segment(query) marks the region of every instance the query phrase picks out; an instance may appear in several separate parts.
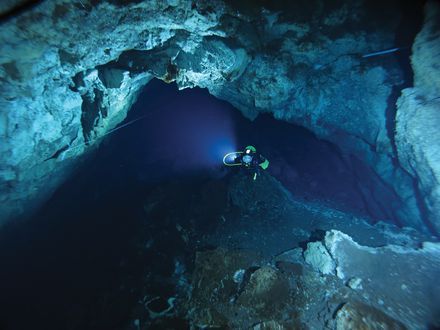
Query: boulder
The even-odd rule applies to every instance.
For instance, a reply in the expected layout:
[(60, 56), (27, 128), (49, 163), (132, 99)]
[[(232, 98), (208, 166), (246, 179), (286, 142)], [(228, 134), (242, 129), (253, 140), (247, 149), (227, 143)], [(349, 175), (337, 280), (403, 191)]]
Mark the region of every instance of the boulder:
[(440, 288), (437, 284), (440, 273), (440, 243), (426, 242), (418, 249), (394, 245), (374, 248), (357, 244), (350, 236), (334, 230), (327, 232), (323, 244), (336, 265), (336, 276), (345, 281), (350, 281), (354, 279), (361, 279), (363, 296), (369, 303), (373, 307), (386, 312), (390, 316), (412, 329), (424, 329), (427, 324), (439, 326), (438, 309), (440, 302)]
[(325, 275), (330, 274), (334, 274), (336, 265), (326, 248), (321, 242), (312, 242), (307, 244), (307, 248), (305, 252), (304, 251), (304, 256), (306, 263), (310, 264), (314, 269)]
[(356, 329), (361, 330), (402, 330), (407, 329), (403, 324), (398, 321), (393, 319), (379, 310), (367, 305), (357, 302), (350, 302), (345, 304), (337, 311), (335, 319), (336, 326), (336, 330)]

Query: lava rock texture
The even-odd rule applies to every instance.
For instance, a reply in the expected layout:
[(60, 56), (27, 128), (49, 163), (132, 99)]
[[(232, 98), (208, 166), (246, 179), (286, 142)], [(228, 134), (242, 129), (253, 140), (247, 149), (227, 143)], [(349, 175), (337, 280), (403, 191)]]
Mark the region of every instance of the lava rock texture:
[[(404, 118), (417, 110), (421, 103), (436, 116), (438, 88), (430, 87), (429, 97), (425, 98), (427, 71), (431, 76), (430, 85), (438, 86), (439, 69), (431, 59), (431, 67), (424, 59), (431, 58), (437, 26), (427, 21), (414, 46), (413, 65), (415, 69), (417, 95), (423, 95), (423, 101), (406, 91), (400, 100), (398, 130), (407, 140), (398, 140), (399, 161), (393, 144), (394, 128), (387, 118), (395, 108), (393, 92), (404, 84), (402, 71), (393, 57), (362, 58), (364, 54), (393, 47), (402, 18), (398, 0), (378, 4), (368, 1), (297, 1), (290, 4), (253, 1), (200, 1), (176, 0), (139, 2), (82, 0), (78, 1), (56, 0), (29, 7), (18, 15), (7, 19), (0, 27), (0, 70), (1, 88), (0, 103), (3, 110), (0, 115), (0, 165), (2, 222), (31, 209), (32, 203), (38, 206), (67, 175), (79, 156), (98, 144), (101, 137), (123, 120), (142, 87), (154, 77), (170, 82), (175, 81), (181, 89), (196, 86), (207, 88), (212, 95), (230, 102), (249, 118), (255, 118), (260, 113), (272, 113), (276, 118), (307, 127), (320, 137), (336, 143), (344, 150), (363, 160), (376, 171), (378, 184), (360, 189), (367, 201), (389, 211), (389, 217), (424, 231), (427, 226), (439, 230), (438, 182), (430, 179), (435, 174), (433, 161), (424, 156), (432, 155), (437, 145), (419, 143), (429, 131), (412, 134), (413, 129)], [(384, 190), (394, 197), (390, 200), (382, 197)], [(435, 4), (429, 4), (428, 13), (433, 10)], [(421, 121), (430, 119), (419, 115)]]

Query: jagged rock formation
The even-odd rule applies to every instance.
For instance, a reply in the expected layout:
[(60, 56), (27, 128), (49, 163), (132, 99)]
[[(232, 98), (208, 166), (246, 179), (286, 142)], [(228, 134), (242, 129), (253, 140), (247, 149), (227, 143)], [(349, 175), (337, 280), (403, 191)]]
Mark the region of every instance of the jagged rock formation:
[(427, 3), (425, 11), (426, 15), (425, 25), (417, 37), (413, 46), (412, 64), (414, 71), (414, 87), (403, 90), (398, 102), (396, 139), (400, 164), (413, 176), (415, 184), (423, 209), (430, 224), (434, 226), (436, 231), (440, 233), (440, 142), (440, 67), (438, 59), (440, 58), (440, 27), (439, 23), (440, 5), (436, 2)]
[[(440, 275), (440, 245), (436, 243), (425, 242), (422, 249), (408, 248), (396, 245), (374, 248), (360, 245), (353, 241), (351, 237), (338, 231), (327, 231), (324, 242), (315, 242), (322, 245), (323, 250), (318, 250), (309, 244), (304, 254), (306, 261), (323, 274), (334, 274), (349, 285), (350, 279), (358, 279), (363, 283), (357, 287), (375, 308), (385, 310), (387, 314), (402, 322), (412, 329), (419, 329), (424, 328), (423, 324), (438, 324), (438, 297), (440, 293), (439, 288), (431, 286)], [(324, 259), (330, 259), (334, 269), (329, 269), (329, 263), (318, 262)]]
[[(237, 176), (231, 181), (229, 194), (233, 204), (241, 210), (239, 221), (234, 221), (229, 214), (225, 214), (226, 222), (221, 224), (221, 231), (215, 235), (225, 238), (218, 243), (242, 249), (262, 251), (276, 268), (294, 278), (298, 291), (293, 290), (295, 305), (299, 311), (299, 323), (307, 325), (309, 329), (323, 329), (326, 322), (332, 322), (327, 327), (342, 329), (344, 325), (355, 324), (364, 318), (368, 323), (365, 329), (391, 328), (425, 329), (429, 323), (434, 327), (440, 325), (438, 305), (439, 287), (434, 284), (440, 273), (440, 243), (429, 242), (431, 237), (405, 238), (404, 231), (378, 225), (370, 226), (346, 214), (331, 214), (335, 211), (314, 210), (303, 203), (301, 207), (295, 209), (296, 201), (270, 176), (262, 176), (253, 186), (249, 185), (251, 178)], [(265, 265), (263, 261), (252, 266)], [(310, 208), (308, 212), (304, 212), (304, 207)], [(313, 217), (315, 211), (319, 218)], [(243, 265), (237, 268), (247, 268)]]
[[(199, 209), (212, 210), (204, 205), (204, 194), (200, 195), (201, 205), (193, 196), (190, 203), (179, 202), (180, 209), (171, 208), (162, 191), (154, 193), (145, 200), (148, 223), (147, 234), (154, 232), (153, 228), (159, 224), (168, 230), (176, 224), (177, 237), (172, 240), (178, 254), (187, 246), (196, 245), (195, 257), (188, 260), (195, 265), (186, 267), (190, 272), (169, 271), (177, 276), (176, 310), (194, 327), (277, 329), (424, 329), (440, 327), (440, 287), (436, 284), (440, 275), (440, 242), (428, 242), (429, 237), (413, 237), (396, 228), (369, 225), (349, 214), (335, 214), (333, 210), (325, 210), (319, 205), (297, 201), (272, 177), (264, 173), (254, 182), (252, 177), (243, 173), (232, 177), (223, 194), (229, 196), (231, 201), (218, 208), (215, 214)], [(159, 244), (148, 247), (153, 255), (160, 255), (159, 245), (167, 245), (170, 236)], [(200, 223), (206, 223), (210, 218), (211, 229), (201, 231)], [(157, 217), (160, 209), (167, 209), (167, 216)], [(211, 191), (221, 184), (212, 181), (209, 185)], [(195, 209), (184, 216), (182, 210)], [(169, 299), (169, 290), (163, 298)], [(183, 194), (187, 196), (187, 189), (183, 189)], [(174, 185), (169, 191), (177, 190)], [(176, 261), (176, 269), (181, 268)]]
[[(440, 274), (440, 244), (426, 242), (421, 250), (395, 245), (374, 248), (357, 244), (351, 237), (339, 231), (327, 231), (324, 240), (318, 242), (325, 250), (326, 257), (332, 261), (333, 267), (330, 272), (326, 264), (314, 262), (322, 257), (323, 250), (317, 250), (310, 242), (305, 252), (298, 248), (274, 257), (269, 264), (253, 250), (231, 250), (219, 249), (197, 253), (192, 278), (193, 288), (187, 307), (190, 324), (200, 327), (242, 327), (251, 328), (251, 324), (273, 324), (275, 329), (303, 328), (308, 329), (420, 329), (439, 326), (439, 287), (433, 285)], [(363, 284), (354, 286), (352, 278)], [(242, 271), (241, 277), (234, 275)]]
[(44, 198), (67, 174), (73, 159), (99, 143), (99, 138), (122, 120), (141, 89), (153, 77), (176, 82), (180, 88), (196, 86), (209, 88), (210, 93), (235, 105), (246, 117), (253, 118), (263, 112), (269, 112), (279, 119), (303, 125), (325, 139), (335, 142), (345, 150), (367, 162), (378, 173), (374, 184), (360, 187), (366, 201), (384, 209), (389, 216), (415, 228), (424, 229), (412, 177), (395, 162), (395, 155), (390, 138), (394, 133), (387, 125), (387, 114), (394, 105), (388, 103), (394, 89), (402, 84), (402, 73), (394, 60), (366, 60), (360, 55), (394, 46), (395, 31), (400, 19), (397, 0), (378, 7), (366, 1), (332, 2), (318, 0), (296, 2), (287, 7), (267, 4), (264, 8), (257, 2), (196, 2), (181, 0), (155, 1), (132, 3), (59, 0), (40, 4), (1, 25), (0, 36), (2, 51), (0, 56), (1, 104), (4, 111), (0, 114), (2, 202), (2, 220), (29, 209), (29, 202)]

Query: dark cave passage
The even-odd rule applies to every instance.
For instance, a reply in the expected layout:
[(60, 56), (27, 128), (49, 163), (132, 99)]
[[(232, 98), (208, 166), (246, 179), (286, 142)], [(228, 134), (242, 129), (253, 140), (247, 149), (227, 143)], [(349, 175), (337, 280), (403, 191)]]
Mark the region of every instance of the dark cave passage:
[[(45, 324), (45, 329), (120, 329), (129, 324), (142, 293), (155, 294), (162, 297), (171, 295), (176, 281), (187, 269), (179, 270), (178, 265), (191, 265), (194, 251), (199, 248), (210, 248), (209, 241), (200, 243), (203, 236), (216, 230), (228, 204), (227, 187), (229, 178), (237, 169), (225, 169), (221, 163), (223, 154), (253, 143), (270, 161), (269, 174), (277, 178), (299, 199), (311, 200), (374, 218), (387, 218), (387, 212), (369, 204), (368, 197), (358, 185), (375, 185), (374, 174), (360, 162), (340, 152), (336, 146), (317, 139), (307, 130), (277, 121), (268, 116), (262, 116), (254, 122), (247, 121), (231, 106), (210, 96), (205, 90), (197, 89), (177, 91), (176, 87), (154, 80), (147, 86), (126, 120), (128, 122), (149, 113), (147, 117), (109, 136), (95, 153), (89, 157), (34, 218), (22, 224), (18, 222), (10, 225), (0, 232), (0, 257), (3, 261), (0, 275), (1, 297), (0, 329), (26, 329), (35, 324)], [(185, 328), (185, 321), (175, 319), (176, 325), (167, 325), (172, 328)], [(186, 232), (189, 227), (196, 228), (197, 235)], [(235, 217), (235, 211), (231, 208), (227, 217)], [(268, 195), (273, 194), (268, 186)]]
[[(437, 61), (440, 53), (440, 4), (437, 0), (396, 1), (251, 0), (235, 1), (148, 1), (92, 0), (62, 1), (10, 0), (0, 7), (0, 105), (0, 297), (0, 330), (20, 330), (279, 329), (440, 329), (440, 153), (440, 68)], [(270, 162), (267, 170), (225, 165), (222, 157), (251, 145)]]
[(255, 145), (259, 151), (270, 160), (268, 172), (282, 182), (296, 197), (327, 203), (333, 207), (371, 217), (373, 222), (378, 219), (398, 222), (391, 207), (387, 209), (384, 205), (391, 206), (397, 202), (391, 189), (387, 188), (370, 168), (358, 159), (343, 152), (336, 146), (331, 143), (318, 139), (307, 129), (273, 119), (270, 115), (260, 115), (253, 123), (242, 117), (238, 110), (227, 103), (214, 98), (205, 90), (197, 88), (180, 91), (173, 85), (168, 85), (158, 80), (153, 80), (147, 86), (130, 112), (126, 122), (140, 118), (147, 113), (147, 117), (129, 127), (113, 134), (101, 149), (99, 158), (107, 158), (105, 166), (101, 166), (103, 171), (110, 171), (101, 175), (117, 180), (126, 180), (127, 173), (134, 181), (148, 183), (172, 180), (177, 177), (196, 177), (203, 173), (208, 176), (221, 177), (235, 170), (223, 167), (221, 160), (225, 153), (239, 150), (250, 144)]

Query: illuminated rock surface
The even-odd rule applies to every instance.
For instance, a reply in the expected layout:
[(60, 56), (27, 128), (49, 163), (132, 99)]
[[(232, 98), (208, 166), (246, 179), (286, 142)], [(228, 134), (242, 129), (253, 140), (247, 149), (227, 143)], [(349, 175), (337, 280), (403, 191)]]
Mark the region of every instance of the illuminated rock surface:
[[(188, 298), (181, 296), (177, 309), (185, 315), (191, 325), (199, 327), (216, 327), (268, 329), (321, 329), (325, 328), (334, 329), (422, 329), (439, 326), (438, 309), (440, 293), (435, 283), (440, 275), (440, 243), (425, 242), (421, 248), (417, 245), (428, 238), (411, 236), (411, 230), (405, 234), (396, 228), (380, 225), (372, 226), (350, 214), (324, 209), (318, 205), (298, 200), (288, 194), (278, 182), (269, 176), (262, 176), (255, 182), (246, 175), (238, 175), (230, 179), (230, 190), (246, 189), (246, 193), (229, 191), (228, 195), (233, 197), (232, 204), (221, 210), (208, 233), (198, 236), (194, 218), (189, 222), (180, 221), (178, 231), (185, 246), (192, 246), (199, 236), (197, 245), (217, 246), (218, 248), (196, 251)], [(351, 232), (356, 240), (341, 231), (325, 228), (337, 228)], [(254, 196), (252, 208), (248, 195)], [(149, 211), (153, 215), (160, 204)], [(357, 243), (357, 239), (362, 240), (362, 244)]]
[[(308, 266), (311, 254), (321, 254), (310, 243), (304, 253), (305, 261), (300, 255), (288, 261), (277, 262), (272, 266), (266, 266), (267, 260), (256, 258), (256, 251), (248, 250), (227, 250), (221, 249), (198, 253), (195, 262), (196, 267), (193, 276), (193, 290), (189, 305), (189, 317), (191, 324), (201, 327), (249, 327), (253, 324), (270, 323), (278, 329), (297, 327), (312, 329), (328, 327), (332, 329), (424, 329), (426, 325), (439, 326), (438, 311), (439, 297), (438, 286), (432, 286), (440, 274), (440, 248), (438, 244), (428, 243), (420, 250), (393, 245), (376, 248), (358, 245), (349, 236), (337, 231), (328, 231), (322, 244), (334, 264), (333, 274), (328, 275), (327, 267), (318, 270), (316, 263), (311, 263), (313, 268)], [(233, 274), (238, 269), (246, 269), (242, 282), (236, 283), (233, 279)], [(362, 278), (363, 287), (349, 288), (348, 279)], [(274, 260), (286, 258), (278, 255)]]
[[(281, 4), (274, 2), (263, 7), (253, 2), (172, 0), (139, 2), (54, 0), (31, 5), (21, 0), (19, 12), (10, 1), (1, 6), (0, 45), (0, 224), (30, 214), (96, 150), (103, 138), (123, 121), (144, 86), (154, 78), (176, 83), (179, 88), (204, 87), (214, 96), (231, 103), (249, 120), (266, 113), (281, 121), (303, 126), (320, 138), (336, 145), (340, 173), (349, 169), (368, 214), (382, 214), (371, 219), (335, 209), (319, 201), (306, 201), (292, 194), (270, 174), (264, 172), (255, 180), (242, 173), (231, 175), (226, 182), (209, 184), (195, 196), (163, 186), (146, 198), (138, 191), (126, 196), (124, 189), (108, 202), (104, 183), (87, 202), (91, 209), (99, 200), (104, 204), (90, 230), (85, 226), (77, 237), (62, 226), (45, 248), (56, 251), (61, 239), (72, 240), (67, 255), (87, 259), (85, 270), (100, 264), (103, 255), (94, 243), (96, 233), (105, 234), (113, 215), (100, 219), (102, 212), (122, 202), (143, 200), (128, 220), (141, 222), (134, 261), (142, 260), (142, 268), (153, 259), (160, 271), (144, 272), (136, 288), (128, 278), (103, 305), (128, 288), (130, 299), (137, 299), (129, 329), (168, 328), (177, 318), (194, 327), (220, 327), (266, 329), (332, 329), (359, 328), (422, 329), (440, 327), (439, 309), (440, 247), (431, 234), (440, 233), (440, 98), (440, 69), (439, 4), (427, 2), (424, 22), (412, 46), (411, 65), (415, 77), (404, 69), (405, 56), (395, 52), (369, 57), (375, 52), (396, 47), (408, 18), (396, 0), (376, 5), (369, 1), (303, 1)], [(84, 257), (76, 247), (84, 237), (90, 237), (96, 253)], [(45, 237), (32, 237), (41, 228), (37, 225), (26, 235), (19, 234), (17, 241), (45, 241)], [(109, 239), (109, 251), (127, 227), (124, 221)], [(2, 257), (13, 267), (21, 257), (2, 249)], [(78, 314), (63, 312), (57, 319), (76, 320)], [(125, 262), (117, 250), (118, 265), (108, 269), (125, 269)], [(65, 218), (72, 220), (75, 216), (54, 213), (61, 226)], [(19, 274), (40, 268), (29, 262)], [(282, 171), (283, 154), (273, 169)], [(49, 252), (41, 259), (54, 266)], [(53, 271), (48, 282), (61, 282)], [(166, 199), (181, 194), (176, 205)], [(15, 281), (14, 269), (4, 276)], [(86, 195), (88, 180), (78, 193)], [(5, 300), (21, 299), (14, 293)], [(63, 264), (68, 271), (77, 264)], [(35, 316), (43, 313), (35, 306)]]
[(433, 2), (426, 6), (426, 19), (424, 27), (417, 37), (413, 46), (412, 65), (414, 69), (414, 87), (404, 89), (398, 103), (396, 138), (399, 160), (405, 170), (413, 176), (419, 196), (423, 203), (423, 209), (426, 218), (436, 231), (440, 231), (440, 132), (439, 128), (440, 122), (440, 68), (438, 60), (440, 56), (440, 30), (438, 20), (440, 13), (440, 4)]
[(393, 245), (375, 248), (362, 246), (353, 241), (349, 236), (337, 231), (331, 231), (326, 233), (324, 244), (327, 250), (332, 257), (336, 266), (334, 270), (337, 276), (344, 281), (356, 278), (362, 279), (362, 293), (372, 306), (379, 308), (405, 324), (410, 328), (423, 328), (420, 324), (438, 322), (438, 311), (434, 308), (439, 305), (440, 287), (431, 284), (440, 276), (440, 243), (425, 243), (421, 249), (416, 249)]
[[(422, 161), (414, 160), (415, 171), (402, 170), (395, 160), (396, 156), (392, 146), (393, 128), (387, 128), (387, 114), (392, 107), (392, 91), (404, 83), (402, 71), (392, 57), (362, 58), (363, 54), (394, 47), (395, 32), (402, 17), (396, 1), (378, 7), (362, 1), (332, 4), (319, 0), (282, 6), (274, 5), (264, 9), (258, 6), (216, 2), (166, 1), (142, 3), (95, 2), (89, 1), (70, 2), (61, 0), (30, 7), (16, 17), (9, 17), (1, 26), (1, 105), (4, 110), (0, 118), (1, 138), (2, 220), (27, 212), (46, 198), (67, 175), (74, 159), (98, 143), (97, 139), (121, 122), (142, 87), (153, 77), (176, 82), (182, 88), (197, 86), (209, 88), (210, 93), (233, 104), (247, 117), (252, 118), (263, 112), (273, 113), (276, 118), (307, 127), (320, 137), (338, 144), (341, 148), (366, 162), (377, 174), (381, 184), (360, 187), (365, 199), (373, 206), (388, 210), (388, 218), (426, 231), (422, 218), (435, 226), (437, 205), (436, 188), (426, 182)], [(421, 202), (427, 204), (428, 214), (419, 208)], [(417, 179), (418, 189), (414, 190), (413, 176)], [(423, 49), (424, 42), (421, 36), (417, 41)]]

